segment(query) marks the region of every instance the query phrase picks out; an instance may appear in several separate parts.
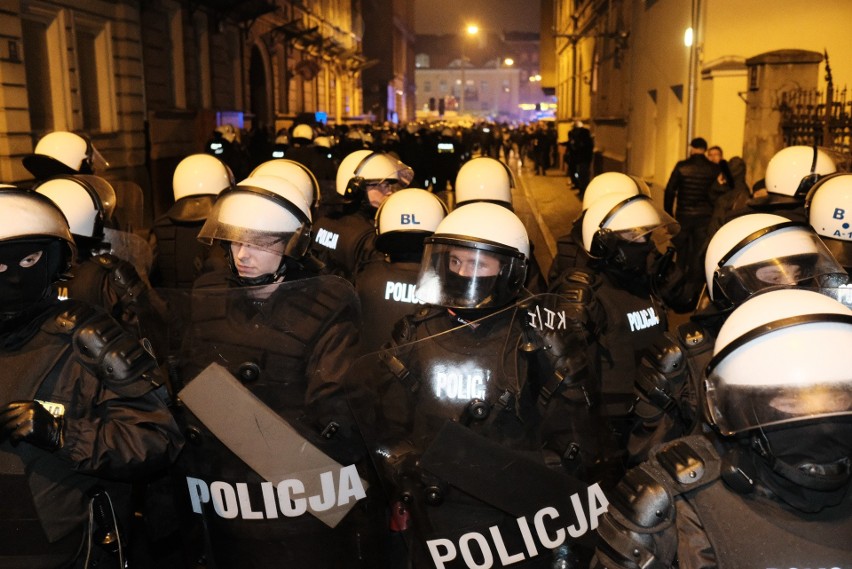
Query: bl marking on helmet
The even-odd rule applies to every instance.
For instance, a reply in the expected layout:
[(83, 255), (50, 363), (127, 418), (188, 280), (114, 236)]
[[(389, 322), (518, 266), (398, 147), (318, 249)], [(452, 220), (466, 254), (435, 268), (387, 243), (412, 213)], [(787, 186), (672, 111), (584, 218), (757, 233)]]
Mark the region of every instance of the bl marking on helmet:
[(517, 529), (524, 543), (524, 551), (509, 552), (503, 536), (504, 532), (515, 531), (497, 526), (489, 528), (488, 534), (473, 532), (466, 533), (459, 538), (457, 543), (453, 540), (442, 538), (427, 541), (427, 546), (436, 569), (444, 569), (446, 563), (457, 559), (460, 553), (467, 567), (472, 569), (495, 566), (495, 552), (501, 566), (506, 566), (536, 557), (540, 554), (536, 541), (548, 550), (557, 548), (565, 542), (567, 537), (576, 539), (598, 527), (598, 518), (606, 512), (609, 504), (598, 483), (588, 487), (585, 509), (578, 493), (570, 495), (577, 523), (551, 533), (546, 526), (560, 517), (560, 513), (555, 507), (546, 507), (539, 510), (533, 515), (531, 524), (528, 515), (517, 518)]
[(400, 225), (421, 225), (416, 219), (416, 214), (412, 213), (413, 214), (402, 213), (400, 216)]

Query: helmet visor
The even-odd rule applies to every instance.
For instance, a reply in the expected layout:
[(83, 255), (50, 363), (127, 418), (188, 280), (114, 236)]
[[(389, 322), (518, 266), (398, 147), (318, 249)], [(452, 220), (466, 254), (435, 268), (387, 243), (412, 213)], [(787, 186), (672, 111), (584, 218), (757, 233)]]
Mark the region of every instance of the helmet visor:
[(838, 239), (834, 239), (827, 237), (823, 237), (822, 240), (833, 256), (841, 266), (848, 268), (852, 267), (852, 241), (847, 241)]
[(298, 219), (293, 213), (282, 207), (275, 200), (263, 195), (247, 192), (234, 191), (220, 196), (199, 233), (198, 239), (209, 246), (214, 240), (241, 243), (271, 252), (295, 258), (303, 257), (310, 243), (310, 222)]
[(735, 304), (739, 304), (758, 291), (776, 288), (798, 286), (821, 288), (826, 287), (836, 287), (846, 283), (848, 278), (843, 268), (835, 259), (816, 234), (804, 237), (811, 242), (806, 248), (809, 252), (767, 259), (763, 261), (738, 266), (726, 265), (716, 271), (715, 286), (728, 300)]
[(417, 298), (426, 303), (458, 309), (471, 308), (499, 307), (511, 302), (517, 295), (524, 281), (526, 270), (526, 261), (522, 253), (483, 243), (439, 238), (429, 238), (426, 245), (417, 286)]
[(711, 422), (717, 426), (722, 434), (730, 435), (756, 428), (818, 418), (852, 414), (852, 379), (820, 383), (805, 381), (781, 385), (756, 385), (730, 384), (718, 373), (713, 372), (706, 381), (706, 394)]

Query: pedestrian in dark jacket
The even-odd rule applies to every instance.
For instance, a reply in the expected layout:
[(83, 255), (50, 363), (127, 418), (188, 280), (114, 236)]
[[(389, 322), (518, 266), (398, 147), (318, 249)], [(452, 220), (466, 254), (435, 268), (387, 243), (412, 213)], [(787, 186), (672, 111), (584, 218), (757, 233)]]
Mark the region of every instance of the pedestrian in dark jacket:
[(705, 139), (699, 137), (690, 141), (690, 157), (677, 163), (666, 186), (664, 197), (664, 210), (674, 216), (681, 226), (681, 230), (674, 240), (674, 245), (677, 251), (676, 263), (684, 274), (689, 287), (693, 288), (696, 296), (703, 281), (703, 260), (700, 253), (707, 238), (707, 227), (714, 209), (709, 190), (720, 174), (720, 168), (706, 157), (707, 143)]

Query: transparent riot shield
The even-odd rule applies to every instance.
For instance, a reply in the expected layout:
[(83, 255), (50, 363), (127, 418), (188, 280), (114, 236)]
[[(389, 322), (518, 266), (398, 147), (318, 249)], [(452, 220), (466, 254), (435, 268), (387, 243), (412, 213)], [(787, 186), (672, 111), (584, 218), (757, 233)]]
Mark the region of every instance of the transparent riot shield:
[(585, 340), (562, 297), (541, 294), (474, 321), (439, 307), (425, 306), (397, 323), (393, 337), (385, 349), (361, 357), (348, 375), (348, 392), (354, 415), (367, 442), (391, 510), (391, 527), (405, 542), (412, 567), (571, 567), (571, 559), (588, 561), (598, 520), (608, 504), (600, 482), (605, 473), (599, 471), (609, 438), (595, 401), (600, 387), (587, 371)]
[(350, 284), (336, 277), (321, 277), (268, 286), (221, 288), (159, 291), (171, 308), (169, 375), (177, 400), (177, 413), (188, 440), (177, 466), (177, 489), (186, 503), (186, 516), (195, 530), (189, 546), (219, 567), (372, 567), (381, 565), (381, 533), (387, 528), (364, 444), (351, 417), (342, 384), (357, 345), (358, 300)]
[(110, 253), (132, 264), (141, 277), (147, 282), (153, 265), (154, 257), (153, 251), (150, 244), (142, 237), (138, 234), (111, 228), (104, 228), (104, 240), (110, 244)]

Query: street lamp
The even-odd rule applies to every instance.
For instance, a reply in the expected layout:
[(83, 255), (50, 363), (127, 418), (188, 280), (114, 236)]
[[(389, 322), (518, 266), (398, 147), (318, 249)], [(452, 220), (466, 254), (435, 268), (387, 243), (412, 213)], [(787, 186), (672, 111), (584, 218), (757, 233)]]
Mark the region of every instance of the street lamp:
[[(461, 90), (459, 110), (459, 115), (464, 114), (466, 84), (465, 73), (465, 62), (466, 58), (464, 54), (465, 38), (463, 38), (462, 41), (461, 70)], [(468, 36), (474, 36), (478, 34), (480, 28), (475, 24), (469, 24), (466, 28), (466, 32)]]

